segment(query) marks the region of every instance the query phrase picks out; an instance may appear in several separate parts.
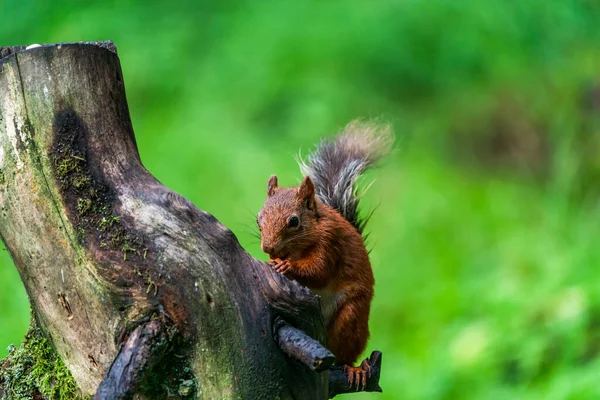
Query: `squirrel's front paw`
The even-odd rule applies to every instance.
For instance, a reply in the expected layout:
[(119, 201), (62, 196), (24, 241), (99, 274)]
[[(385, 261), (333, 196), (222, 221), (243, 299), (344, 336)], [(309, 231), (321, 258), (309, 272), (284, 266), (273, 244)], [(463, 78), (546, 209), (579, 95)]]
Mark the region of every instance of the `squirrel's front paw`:
[(269, 262), (275, 270), (276, 271), (282, 274), (286, 274), (284, 273), (289, 270), (292, 266), (291, 262), (288, 260), (272, 260)]
[(277, 258), (275, 259), (271, 259), (267, 262), (272, 266), (276, 266), (275, 265), (281, 262), (281, 259)]

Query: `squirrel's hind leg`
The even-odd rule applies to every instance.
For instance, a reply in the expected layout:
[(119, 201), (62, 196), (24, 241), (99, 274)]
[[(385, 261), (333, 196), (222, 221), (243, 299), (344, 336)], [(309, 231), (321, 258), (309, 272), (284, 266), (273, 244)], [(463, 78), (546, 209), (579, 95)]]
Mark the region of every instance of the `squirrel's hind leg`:
[(362, 362), (360, 366), (356, 367), (353, 366), (356, 361), (365, 348), (369, 337), (368, 321), (370, 308), (370, 299), (366, 296), (358, 296), (347, 299), (345, 303), (339, 308), (334, 318), (329, 325), (327, 347), (332, 351), (336, 358), (336, 365), (344, 365), (344, 370), (348, 372), (348, 382), (350, 386), (362, 384), (363, 388), (366, 384), (367, 375), (370, 376), (371, 368), (369, 364), (366, 360)]
[(351, 365), (355, 363), (360, 355), (366, 347), (369, 336), (368, 322), (370, 309), (370, 299), (365, 296), (355, 296), (348, 298), (339, 307), (333, 318), (329, 323), (327, 342), (327, 347), (336, 356), (336, 365)]

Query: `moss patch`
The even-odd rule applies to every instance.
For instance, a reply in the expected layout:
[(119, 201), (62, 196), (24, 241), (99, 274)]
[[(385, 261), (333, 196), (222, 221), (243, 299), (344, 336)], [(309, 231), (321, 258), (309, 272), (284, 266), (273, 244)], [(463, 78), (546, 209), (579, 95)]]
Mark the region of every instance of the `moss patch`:
[(80, 198), (79, 197), (77, 206), (78, 212), (79, 215), (83, 215), (87, 213), (87, 212), (91, 210), (92, 204), (91, 200), (87, 198)]
[(46, 400), (63, 399), (83, 399), (79, 392), (75, 382), (69, 371), (50, 345), (48, 341), (36, 327), (32, 327), (27, 334), (21, 348), (9, 347), (9, 355), (0, 362), (0, 392), (2, 400), (15, 399), (42, 399)]
[(6, 180), (4, 172), (3, 172), (1, 168), (0, 171), (0, 185), (4, 185), (6, 182)]
[(168, 351), (163, 357), (160, 363), (147, 373), (141, 386), (140, 393), (150, 398), (179, 399), (190, 399), (199, 398), (201, 390), (197, 381), (186, 359), (177, 356), (177, 351), (171, 346)]
[(52, 162), (55, 177), (59, 181), (62, 194), (75, 226), (77, 239), (83, 244), (87, 240), (92, 240), (101, 248), (122, 253), (123, 260), (128, 260), (137, 255), (141, 260), (147, 250), (142, 237), (134, 232), (125, 228), (119, 215), (114, 215), (113, 208), (115, 196), (110, 187), (105, 183), (101, 174), (92, 172), (98, 170), (91, 163), (87, 146), (87, 129), (84, 124), (73, 110), (67, 109), (57, 115), (55, 123), (56, 135), (56, 140), (53, 145)]

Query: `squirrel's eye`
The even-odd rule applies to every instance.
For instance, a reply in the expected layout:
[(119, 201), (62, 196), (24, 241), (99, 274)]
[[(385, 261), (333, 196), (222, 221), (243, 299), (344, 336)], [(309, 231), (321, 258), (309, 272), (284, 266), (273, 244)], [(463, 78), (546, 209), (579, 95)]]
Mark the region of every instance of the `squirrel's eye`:
[(294, 216), (293, 216), (289, 219), (288, 223), (288, 227), (291, 228), (296, 227), (299, 225), (299, 221), (298, 217)]

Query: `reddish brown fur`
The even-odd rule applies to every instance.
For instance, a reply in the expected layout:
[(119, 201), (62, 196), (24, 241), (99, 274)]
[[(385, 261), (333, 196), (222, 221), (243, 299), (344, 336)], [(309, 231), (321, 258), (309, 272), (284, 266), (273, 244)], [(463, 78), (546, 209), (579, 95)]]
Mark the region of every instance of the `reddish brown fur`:
[[(352, 225), (336, 211), (323, 203), (315, 197), (313, 184), (307, 176), (300, 187), (284, 188), (277, 188), (277, 180), (272, 177), (269, 182), (268, 197), (258, 216), (258, 223), (261, 230), (261, 243), (263, 250), (269, 254), (274, 264), (284, 262), (287, 269), (284, 274), (322, 295), (322, 299), (333, 298), (335, 301), (331, 315), (325, 315), (328, 328), (328, 347), (336, 357), (336, 365), (353, 365), (365, 348), (369, 337), (368, 320), (373, 292), (374, 280), (370, 262), (362, 237)], [(299, 218), (299, 227), (288, 227), (289, 219), (294, 216)], [(324, 315), (328, 307), (322, 304)]]

